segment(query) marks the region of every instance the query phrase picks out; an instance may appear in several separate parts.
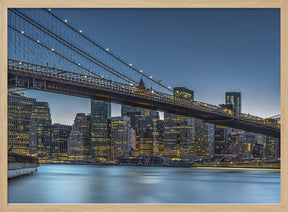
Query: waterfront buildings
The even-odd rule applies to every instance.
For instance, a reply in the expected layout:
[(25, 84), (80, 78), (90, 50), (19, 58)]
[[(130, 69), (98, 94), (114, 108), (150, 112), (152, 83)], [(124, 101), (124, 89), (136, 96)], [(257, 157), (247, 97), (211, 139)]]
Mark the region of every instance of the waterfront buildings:
[(130, 156), (134, 156), (136, 147), (136, 132), (131, 126), (131, 124), (128, 129), (128, 153)]
[(195, 119), (195, 156), (196, 156), (203, 159), (212, 159), (214, 156), (214, 125), (212, 124), (206, 123), (198, 119)]
[[(47, 102), (37, 102), (36, 99), (30, 98), (17, 94), (9, 94), (8, 99), (8, 129), (9, 133), (8, 144), (11, 151), (26, 154), (37, 155), (43, 162), (54, 161), (65, 161), (70, 160), (79, 161), (92, 160), (113, 161), (122, 156), (145, 156), (149, 157), (158, 156), (163, 156), (172, 158), (177, 157), (192, 157), (196, 156), (203, 159), (208, 160), (215, 158), (223, 158), (227, 155), (240, 158), (252, 158), (272, 160), (276, 160), (280, 158), (280, 140), (271, 137), (206, 123), (198, 119), (166, 113), (164, 115), (164, 120), (160, 120), (158, 112), (151, 110), (122, 105), (122, 117), (111, 117), (111, 107), (110, 103), (95, 100), (91, 100), (91, 115), (80, 113), (76, 115), (74, 123), (72, 127), (70, 126), (52, 123), (49, 105)], [(194, 92), (186, 89), (174, 88), (175, 93), (178, 91), (179, 96), (193, 100)], [(233, 110), (237, 105), (237, 99), (220, 106), (223, 108)], [(185, 97), (184, 90), (191, 95)]]
[[(112, 117), (111, 120), (111, 160), (115, 160), (121, 156), (128, 154), (129, 149), (129, 147), (131, 151), (132, 145), (132, 138), (129, 139), (129, 136), (132, 136), (132, 132), (128, 132), (130, 131), (130, 118), (128, 117), (122, 116), (124, 117)], [(130, 139), (130, 147), (128, 146), (128, 142)]]
[(51, 127), (51, 159), (55, 161), (66, 161), (68, 160), (67, 147), (67, 141), (69, 137), (70, 133), (72, 127), (68, 125), (57, 124), (53, 124)]
[(228, 145), (227, 132), (228, 128), (223, 126), (217, 125), (215, 125), (214, 145), (214, 156), (217, 158), (224, 158), (224, 155), (228, 153), (227, 151), (228, 147)]
[(135, 148), (134, 152), (135, 156), (144, 155), (150, 157), (154, 155), (159, 154), (159, 141), (164, 138), (159, 137), (159, 113), (156, 111), (145, 109), (133, 107), (125, 105), (122, 105), (121, 112), (122, 116), (126, 116), (130, 117), (131, 128), (135, 131), (136, 140), (135, 144)]
[(267, 140), (266, 149), (266, 159), (271, 160), (280, 159), (280, 140), (276, 138), (268, 136)]
[(169, 157), (181, 157), (179, 156), (188, 157), (193, 156), (194, 152), (195, 144), (195, 119), (193, 118), (167, 113), (165, 113), (164, 116), (164, 156)]
[(32, 155), (37, 154), (39, 158), (44, 159), (42, 160), (47, 160), (50, 158), (51, 154), (51, 135), (50, 137), (51, 130), (51, 126), (52, 122), (51, 117), (49, 105), (47, 102), (34, 102), (31, 117), (29, 129), (29, 153)]
[(83, 113), (78, 113), (75, 118), (74, 123), (70, 132), (70, 134), (67, 143), (68, 143), (67, 148), (69, 160), (80, 161), (86, 160), (90, 160), (91, 158), (91, 152), (90, 131), (90, 122), (91, 118), (90, 115), (86, 115)]
[[(194, 118), (178, 115), (168, 113), (164, 113), (164, 139), (163, 146), (164, 148), (163, 155), (167, 157), (190, 157), (194, 155), (195, 143), (195, 120)], [(194, 100), (194, 91), (183, 87), (174, 87), (173, 90), (174, 99), (177, 101), (181, 101), (181, 99), (192, 101)]]
[(147, 117), (143, 117), (139, 120), (139, 128), (135, 131), (138, 132), (138, 141), (136, 144), (136, 148), (138, 155), (145, 155), (149, 157), (155, 155), (156, 147), (158, 141), (158, 137), (157, 124), (158, 118), (154, 117), (146, 116)]
[(36, 99), (27, 97), (16, 93), (9, 93), (8, 96), (8, 149), (12, 152), (29, 155), (29, 128), (32, 110), (33, 105), (36, 101)]
[(95, 100), (91, 100), (91, 135), (92, 159), (102, 160), (103, 161), (107, 160), (111, 160), (111, 103), (109, 102), (99, 101)]
[(164, 150), (164, 135), (165, 131), (164, 120), (162, 120), (159, 118), (157, 127), (158, 131), (158, 141), (156, 145), (155, 154), (159, 156), (163, 156)]

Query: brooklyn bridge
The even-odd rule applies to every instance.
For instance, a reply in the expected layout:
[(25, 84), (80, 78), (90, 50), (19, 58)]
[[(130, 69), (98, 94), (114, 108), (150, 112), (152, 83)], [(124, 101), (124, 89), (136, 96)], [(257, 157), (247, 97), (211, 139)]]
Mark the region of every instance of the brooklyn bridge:
[(35, 12), (29, 10), (13, 9), (9, 9), (8, 26), (8, 83), (9, 91), (20, 89), (31, 89), (106, 101), (150, 109), (198, 118), (206, 122), (271, 136), (276, 138), (280, 138), (280, 124), (271, 119), (265, 119), (248, 114), (238, 113), (229, 109), (203, 102), (197, 101), (186, 96), (166, 85), (160, 80), (154, 79), (151, 75), (147, 75), (143, 70), (125, 60), (111, 51), (110, 49), (99, 44), (87, 35), (80, 29), (76, 29), (69, 24), (67, 20), (63, 20), (57, 16), (49, 9), (39, 9)]

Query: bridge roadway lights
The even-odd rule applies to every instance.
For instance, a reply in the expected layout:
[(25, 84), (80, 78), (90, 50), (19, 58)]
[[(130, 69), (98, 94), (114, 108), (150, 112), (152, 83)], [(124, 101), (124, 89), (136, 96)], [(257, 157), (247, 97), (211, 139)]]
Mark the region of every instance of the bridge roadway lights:
[[(114, 87), (108, 86), (108, 82), (104, 80), (107, 85), (104, 83), (102, 87), (93, 85), (90, 82), (75, 80), (74, 81), (55, 76), (45, 75), (47, 73), (38, 73), (33, 70), (17, 71), (14, 69), (8, 69), (8, 85), (12, 87), (20, 87), (30, 89), (34, 89), (63, 94), (100, 100), (105, 101), (111, 101), (117, 103), (123, 104), (155, 110), (159, 110), (170, 113), (201, 119), (205, 122), (211, 123), (247, 131), (254, 132), (280, 138), (280, 129), (274, 129), (270, 126), (261, 125), (252, 121), (232, 118), (228, 115), (222, 114), (216, 111), (206, 110), (199, 108), (177, 103), (170, 100), (169, 101), (151, 95), (147, 96), (143, 95), (133, 94), (128, 91), (115, 89)], [(49, 88), (49, 86), (53, 86), (54, 88)]]

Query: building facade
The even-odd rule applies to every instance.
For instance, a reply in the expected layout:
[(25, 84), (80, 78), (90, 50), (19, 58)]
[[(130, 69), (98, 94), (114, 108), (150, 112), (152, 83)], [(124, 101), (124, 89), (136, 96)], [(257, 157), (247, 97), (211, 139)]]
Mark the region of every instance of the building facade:
[(194, 155), (195, 141), (195, 119), (193, 118), (168, 113), (164, 113), (164, 141), (163, 145), (164, 149), (163, 156), (168, 157), (190, 157)]
[(37, 154), (40, 159), (45, 160), (49, 160), (51, 156), (51, 127), (52, 123), (49, 105), (47, 102), (35, 102), (33, 106), (30, 123), (29, 130), (29, 151), (31, 155)]
[(83, 113), (78, 113), (75, 118), (74, 123), (72, 126), (67, 143), (68, 158), (69, 160), (80, 161), (90, 160), (91, 158), (91, 152), (90, 131), (90, 124), (91, 119), (90, 115), (86, 115)]
[(123, 116), (125, 117), (112, 117), (111, 120), (111, 160), (116, 160), (117, 158), (122, 156), (128, 154), (129, 149), (128, 145), (129, 135), (130, 123), (130, 119), (131, 118)]
[(125, 105), (122, 105), (121, 112), (122, 116), (126, 116), (130, 117), (130, 121), (131, 127), (135, 132), (136, 141), (135, 146), (134, 155), (137, 156), (141, 155), (145, 155), (149, 157), (159, 154), (159, 112), (151, 110), (134, 107), (129, 106)]
[(239, 92), (227, 92), (226, 91), (225, 96), (226, 105), (233, 105), (231, 106), (235, 108), (236, 113), (241, 113), (242, 109), (241, 111), (241, 93)]
[(33, 106), (36, 101), (37, 100), (33, 98), (29, 98), (19, 94), (15, 93), (9, 93), (8, 96), (8, 149), (12, 152), (29, 155), (29, 128), (32, 110)]
[(92, 155), (92, 159), (96, 159), (102, 161), (111, 160), (111, 103), (109, 102), (100, 101), (96, 100), (91, 100), (91, 137)]
[(280, 139), (268, 136), (267, 140), (266, 149), (266, 159), (269, 160), (280, 160)]
[(206, 123), (198, 119), (195, 119), (195, 156), (196, 156), (203, 159), (212, 159), (214, 156), (214, 136), (215, 134), (214, 129), (214, 125), (209, 123)]
[(214, 149), (214, 154), (216, 158), (224, 158), (224, 155), (229, 153), (228, 150), (228, 139), (227, 132), (228, 128), (223, 126), (217, 125), (215, 125), (215, 135), (214, 140), (215, 138)]
[(67, 144), (67, 143), (72, 127), (68, 125), (57, 124), (53, 124), (51, 128), (51, 159), (55, 161), (63, 162), (68, 161)]

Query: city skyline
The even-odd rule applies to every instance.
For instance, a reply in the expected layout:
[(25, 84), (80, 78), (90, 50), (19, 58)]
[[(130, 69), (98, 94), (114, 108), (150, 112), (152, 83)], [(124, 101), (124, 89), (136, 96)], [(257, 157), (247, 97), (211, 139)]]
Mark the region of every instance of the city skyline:
[[(242, 112), (247, 113), (265, 118), (280, 113), (280, 14), (278, 9), (160, 9), (52, 9), (53, 13), (64, 19), (67, 19), (69, 24), (82, 30), (84, 34), (108, 48), (113, 52), (139, 67), (143, 68), (143, 72), (151, 74), (157, 80), (162, 80), (167, 86), (176, 87), (182, 86), (194, 90), (196, 100), (216, 105), (225, 103), (225, 92), (242, 92)], [(25, 95), (35, 97), (39, 99), (49, 99), (53, 123), (72, 124), (77, 112), (88, 113), (91, 100), (54, 94), (42, 93), (35, 91), (25, 91)], [(112, 104), (112, 116), (119, 116), (120, 106)]]
[[(159, 115), (155, 111), (127, 106), (123, 106), (121, 110), (122, 117), (111, 117), (110, 103), (95, 100), (91, 101), (91, 110), (90, 114), (77, 113), (73, 125), (52, 124), (50, 108), (47, 102), (41, 102), (36, 99), (10, 93), (8, 99), (9, 111), (9, 151), (34, 156), (38, 155), (42, 162), (57, 161), (63, 163), (69, 161), (87, 161), (91, 160), (127, 162), (125, 156), (137, 156), (140, 161), (143, 155), (148, 156), (153, 164), (153, 157), (188, 157), (195, 160), (194, 156), (216, 162), (221, 159), (248, 160), (259, 158), (266, 160), (280, 160), (280, 140), (268, 134), (240, 130), (204, 122), (196, 118), (166, 113), (164, 121), (159, 119)], [(178, 91), (182, 89), (178, 87), (174, 93), (193, 94), (191, 90)], [(231, 95), (238, 98), (240, 93), (231, 93), (227, 96), (231, 101)], [(220, 107), (235, 108), (233, 101), (232, 104), (221, 105)], [(237, 101), (241, 102), (241, 97)]]
[(189, 8), (185, 9), (124, 9), (86, 8), (8, 8), (7, 20), (8, 24), (8, 49), (7, 140), (7, 203), (50, 204), (86, 203), (107, 204), (194, 204), (276, 204), (281, 203), (281, 180), (283, 152), (280, 110), (280, 8), (256, 9), (214, 9)]

